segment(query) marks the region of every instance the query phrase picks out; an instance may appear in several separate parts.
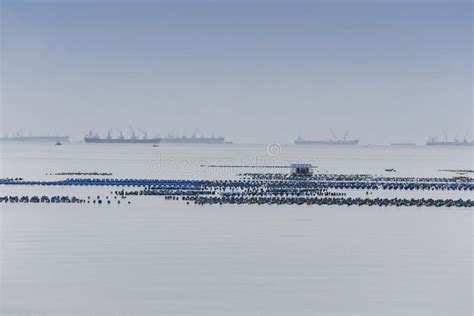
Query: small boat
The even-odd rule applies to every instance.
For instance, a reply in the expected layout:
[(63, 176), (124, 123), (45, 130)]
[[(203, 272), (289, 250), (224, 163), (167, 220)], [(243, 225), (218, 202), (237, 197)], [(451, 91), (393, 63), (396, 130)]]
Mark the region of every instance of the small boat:
[(152, 147), (159, 147), (159, 145), (157, 144), (153, 144)]
[(386, 172), (396, 172), (396, 170), (392, 168), (388, 169), (385, 169)]
[(55, 145), (58, 146), (62, 145), (62, 143), (58, 141), (57, 141)]

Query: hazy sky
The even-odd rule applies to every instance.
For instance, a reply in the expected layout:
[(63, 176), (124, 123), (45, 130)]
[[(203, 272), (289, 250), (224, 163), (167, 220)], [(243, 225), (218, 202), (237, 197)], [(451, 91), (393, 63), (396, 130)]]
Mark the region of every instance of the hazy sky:
[(89, 129), (95, 128), (104, 135), (110, 126), (127, 130), (129, 125), (165, 135), (170, 131), (187, 129), (189, 135), (195, 127), (208, 134), (213, 131), (235, 142), (290, 142), (300, 135), (307, 138), (329, 138), (331, 127), (342, 136), (346, 128), (364, 143), (386, 143), (400, 141), (425, 142), (428, 136), (448, 132), (449, 136), (462, 138), (467, 130), (472, 137), (473, 114), (472, 91), (473, 52), (472, 1), (318, 1), (298, 3), (263, 1), (180, 2), (175, 4), (155, 1), (138, 2), (132, 1), (2, 1), (1, 98), (2, 133), (11, 133), (19, 129), (37, 134), (65, 133), (79, 140)]

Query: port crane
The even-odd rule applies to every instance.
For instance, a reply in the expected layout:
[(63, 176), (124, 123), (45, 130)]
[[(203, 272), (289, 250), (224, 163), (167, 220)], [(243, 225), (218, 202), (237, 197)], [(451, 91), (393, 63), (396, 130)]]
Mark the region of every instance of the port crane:
[(146, 140), (147, 138), (147, 131), (141, 130), (143, 129), (138, 128), (139, 131), (143, 134), (143, 138), (142, 139)]
[(346, 140), (348, 138), (349, 132), (350, 131), (346, 130), (344, 136), (343, 135), (343, 140)]
[(130, 139), (135, 140), (137, 139), (137, 137), (135, 133), (135, 132), (131, 126), (129, 126), (129, 127), (131, 134)]
[(124, 139), (123, 132), (121, 130), (117, 129), (117, 130), (119, 134), (119, 135), (117, 139), (122, 140)]

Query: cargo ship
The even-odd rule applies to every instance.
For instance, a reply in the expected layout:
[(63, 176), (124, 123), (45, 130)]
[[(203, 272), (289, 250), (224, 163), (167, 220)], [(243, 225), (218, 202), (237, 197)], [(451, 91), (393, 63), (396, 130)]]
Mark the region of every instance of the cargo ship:
[(49, 142), (53, 143), (62, 142), (69, 142), (69, 136), (24, 136), (19, 132), (12, 136), (10, 136), (0, 137), (0, 142)]
[(474, 141), (467, 141), (467, 140), (465, 137), (463, 141), (460, 141), (456, 139), (453, 141), (449, 141), (446, 137), (444, 141), (438, 140), (438, 138), (436, 137), (431, 137), (426, 143), (427, 146), (456, 146), (460, 147), (465, 146), (470, 147), (474, 146)]
[(450, 141), (446, 132), (444, 132), (444, 140), (440, 140), (437, 136), (430, 137), (426, 143), (427, 146), (469, 146), (474, 146), (474, 141), (468, 141), (467, 138), (468, 134), (466, 131), (466, 133), (463, 140), (461, 141), (458, 140), (457, 135), (454, 140), (455, 141)]
[(117, 130), (119, 134), (116, 138), (111, 135), (113, 129), (110, 130), (105, 138), (101, 138), (97, 132), (91, 130), (84, 138), (85, 143), (97, 143), (118, 144), (122, 143), (131, 144), (155, 144), (159, 143), (172, 144), (229, 144), (232, 142), (227, 142), (224, 137), (214, 137), (214, 134), (210, 137), (206, 137), (202, 134), (199, 138), (195, 134), (191, 137), (183, 136), (176, 136), (170, 133), (166, 138), (161, 138), (157, 136), (153, 138), (147, 138), (147, 132), (139, 129), (143, 136), (141, 137), (137, 137), (134, 130), (130, 126), (130, 135), (127, 139), (120, 130)]
[(125, 138), (122, 132), (119, 129), (119, 136), (114, 138), (111, 134), (112, 130), (109, 130), (108, 134), (105, 138), (101, 138), (97, 132), (93, 131), (89, 131), (89, 132), (84, 138), (85, 143), (91, 143), (114, 144), (155, 144), (160, 142), (162, 138), (155, 137), (157, 138), (148, 138), (146, 132), (143, 132), (144, 134), (142, 138), (137, 137), (134, 131), (132, 129), (132, 133), (129, 138)]
[(336, 135), (332, 132), (333, 134), (333, 138), (326, 140), (308, 140), (301, 138), (303, 137), (298, 137), (294, 142), (295, 144), (300, 145), (358, 145), (359, 143), (359, 139), (348, 139), (348, 133), (347, 131), (342, 139), (338, 139)]
[(162, 139), (162, 143), (175, 144), (231, 144), (231, 142), (225, 141), (225, 138), (221, 136), (217, 137), (211, 136), (212, 137), (208, 137), (202, 136), (198, 137), (194, 135), (191, 137), (184, 136), (180, 137), (175, 136), (171, 135), (168, 135), (168, 137)]

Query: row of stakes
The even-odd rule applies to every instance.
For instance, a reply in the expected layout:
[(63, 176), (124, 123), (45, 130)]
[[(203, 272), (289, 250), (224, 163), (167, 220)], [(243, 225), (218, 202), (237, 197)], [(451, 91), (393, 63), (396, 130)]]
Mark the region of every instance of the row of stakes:
[[(10, 195), (6, 196), (0, 196), (0, 203), (34, 203), (49, 203), (84, 204), (112, 204), (112, 201), (107, 195), (104, 200), (99, 194), (96, 198), (92, 198), (89, 195), (86, 199), (82, 198), (78, 198), (75, 196), (51, 196), (51, 197), (44, 195), (40, 197), (35, 195), (33, 196), (23, 195), (25, 196), (19, 196)], [(117, 204), (121, 204), (121, 200), (126, 199), (126, 195), (118, 193), (120, 192), (116, 190), (114, 198)], [(132, 202), (127, 201), (128, 205)]]
[(214, 181), (206, 180), (186, 181), (180, 182), (173, 180), (151, 180), (147, 179), (139, 180), (123, 180), (101, 179), (68, 179), (59, 181), (24, 181), (0, 180), (0, 185), (52, 186), (109, 186), (132, 187), (143, 187), (148, 186), (165, 187), (169, 188), (174, 187), (189, 188), (206, 186), (209, 187), (237, 189), (250, 188), (265, 186), (276, 188), (291, 188), (289, 189), (310, 188), (344, 189), (351, 190), (391, 190), (454, 191), (474, 191), (474, 183), (458, 183), (454, 182), (448, 183), (422, 182), (423, 183), (411, 182), (359, 182), (337, 181), (299, 181), (295, 180), (281, 181), (256, 181), (234, 180)]
[[(367, 196), (371, 190), (428, 190), (435, 191), (456, 190), (473, 191), (474, 183), (471, 178), (466, 178), (461, 181), (457, 178), (376, 178), (366, 175), (319, 175), (304, 179), (275, 174), (243, 174), (244, 179), (234, 180), (169, 180), (147, 179), (85, 179), (77, 178), (54, 181), (27, 181), (21, 178), (8, 178), (0, 179), (0, 185), (70, 186), (93, 186), (102, 187), (107, 186), (140, 187), (140, 190), (130, 191), (120, 190), (111, 192), (118, 204), (129, 195), (152, 195), (163, 196), (167, 199), (178, 200), (183, 200), (201, 205), (206, 204), (299, 204), (336, 205), (419, 206), (450, 207), (472, 207), (474, 203), (470, 200), (438, 199), (421, 199), (355, 198), (347, 198), (345, 192), (331, 192), (330, 189), (357, 189), (366, 191)], [(73, 203), (112, 204), (111, 200), (107, 197), (103, 199), (99, 196), (95, 199), (81, 199), (76, 197), (62, 196), (30, 196), (5, 196), (0, 198), (0, 202), (13, 203)]]

